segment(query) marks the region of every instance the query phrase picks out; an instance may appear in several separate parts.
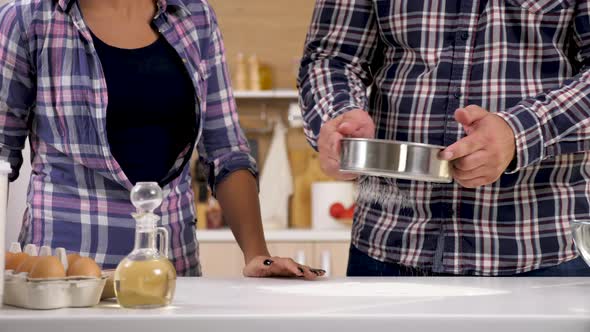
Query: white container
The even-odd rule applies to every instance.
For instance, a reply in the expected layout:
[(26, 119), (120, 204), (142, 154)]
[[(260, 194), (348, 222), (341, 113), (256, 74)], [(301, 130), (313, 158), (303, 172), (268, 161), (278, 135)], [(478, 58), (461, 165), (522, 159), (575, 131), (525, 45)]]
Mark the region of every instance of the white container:
[[(16, 274), (11, 271), (5, 271), (1, 274), (5, 277), (5, 292), (3, 298), (4, 304), (29, 309), (37, 309), (41, 310), (65, 308), (68, 307), (89, 307), (97, 305), (100, 301), (107, 279), (106, 274), (101, 278), (93, 278), (69, 277), (61, 279), (32, 279), (28, 278), (27, 273)], [(51, 255), (51, 248), (45, 246), (39, 251), (36, 247), (28, 245), (24, 251), (34, 256), (39, 252), (42, 255)], [(62, 248), (55, 249), (55, 254), (60, 260), (66, 269), (67, 267), (67, 259), (65, 250)], [(12, 246), (14, 253), (19, 251), (21, 246)]]
[(11, 172), (11, 168), (9, 163), (5, 161), (0, 161), (0, 273), (0, 295), (0, 300), (3, 296), (4, 292), (4, 280), (5, 258), (5, 249), (6, 215), (8, 196), (8, 176)]
[(355, 197), (355, 184), (352, 182), (317, 182), (312, 184), (312, 225), (313, 229), (321, 230), (350, 229), (351, 219), (339, 219), (335, 218), (330, 215), (330, 209), (333, 204), (339, 203), (343, 205), (345, 209), (352, 209)]

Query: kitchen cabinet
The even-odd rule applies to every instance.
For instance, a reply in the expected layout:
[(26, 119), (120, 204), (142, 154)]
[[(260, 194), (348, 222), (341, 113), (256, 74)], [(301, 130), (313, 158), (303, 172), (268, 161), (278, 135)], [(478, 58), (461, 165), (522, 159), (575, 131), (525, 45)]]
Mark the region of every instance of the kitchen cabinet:
[[(327, 270), (329, 276), (336, 277), (345, 277), (350, 243), (350, 231), (327, 231), (323, 232), (291, 230), (265, 232), (269, 249), (272, 255), (292, 258), (299, 263)], [(229, 231), (200, 231), (198, 235), (200, 246), (200, 253), (203, 275), (207, 277), (234, 277), (241, 276), (244, 263), (241, 251)]]
[(296, 279), (271, 279), (241, 278), (223, 279), (201, 278), (178, 278), (176, 294), (171, 307), (149, 310), (122, 310), (113, 302), (104, 302), (94, 308), (75, 308), (58, 310), (36, 311), (7, 307), (0, 308), (0, 331), (87, 332), (122, 331), (160, 332), (165, 331), (187, 331), (252, 332), (279, 331), (283, 332), (324, 331), (354, 332), (365, 331), (468, 332), (521, 332), (525, 331), (546, 332), (558, 331), (577, 332), (590, 332), (590, 302), (587, 295), (590, 288), (590, 278), (516, 278), (413, 277), (407, 278), (328, 278), (320, 281), (308, 282)]
[(217, 277), (225, 277), (234, 276), (234, 277), (242, 275), (242, 270), (244, 266), (244, 259), (241, 251), (237, 243), (220, 242), (218, 243), (200, 243), (200, 257), (203, 273), (204, 276)]
[(273, 241), (268, 243), (268, 247), (270, 252), (273, 256), (288, 257), (292, 258), (300, 264), (307, 265), (315, 265), (315, 256), (313, 244), (310, 242), (275, 242)]
[(348, 263), (348, 256), (350, 244), (349, 242), (318, 242), (314, 244), (314, 256), (316, 260), (313, 264), (314, 267), (320, 268), (325, 270), (329, 276), (338, 277), (345, 277)]

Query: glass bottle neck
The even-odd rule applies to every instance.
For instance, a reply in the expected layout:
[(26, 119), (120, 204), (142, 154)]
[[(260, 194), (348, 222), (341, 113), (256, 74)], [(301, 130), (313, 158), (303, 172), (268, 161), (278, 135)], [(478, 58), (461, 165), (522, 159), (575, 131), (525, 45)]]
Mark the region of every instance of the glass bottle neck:
[(156, 242), (158, 233), (156, 224), (159, 219), (157, 216), (152, 213), (144, 213), (140, 214), (135, 214), (136, 224), (134, 250), (128, 257), (129, 259), (136, 260), (141, 260), (152, 259), (159, 255)]
[(134, 250), (151, 249), (156, 250), (156, 229), (149, 230), (137, 228), (135, 234), (135, 239)]

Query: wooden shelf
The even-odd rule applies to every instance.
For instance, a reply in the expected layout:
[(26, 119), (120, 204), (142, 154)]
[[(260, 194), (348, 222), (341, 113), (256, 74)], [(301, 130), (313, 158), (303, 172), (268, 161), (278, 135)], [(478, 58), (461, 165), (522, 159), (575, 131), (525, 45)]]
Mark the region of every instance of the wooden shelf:
[(294, 99), (294, 100), (298, 99), (299, 95), (297, 90), (269, 90), (267, 91), (234, 91), (234, 97), (237, 99)]

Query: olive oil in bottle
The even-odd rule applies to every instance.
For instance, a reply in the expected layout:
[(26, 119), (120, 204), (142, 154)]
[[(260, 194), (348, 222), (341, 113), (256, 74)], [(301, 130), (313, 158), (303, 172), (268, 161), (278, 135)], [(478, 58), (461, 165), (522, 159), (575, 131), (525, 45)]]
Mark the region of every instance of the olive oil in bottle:
[[(164, 228), (155, 226), (159, 218), (153, 212), (162, 202), (162, 192), (157, 183), (140, 183), (133, 188), (130, 199), (139, 212), (132, 215), (136, 220), (136, 230), (134, 250), (123, 260), (119, 264), (115, 272), (114, 280), (116, 297), (120, 306), (127, 308), (151, 308), (167, 306), (171, 303), (174, 295), (176, 280), (176, 270), (167, 257), (168, 247), (168, 231)], [(159, 252), (156, 245), (156, 239), (159, 235), (159, 246), (163, 253)]]
[(162, 258), (157, 260), (135, 261), (126, 258), (121, 264), (115, 275), (116, 282), (115, 285), (118, 300), (121, 306), (129, 308), (146, 307), (145, 308), (166, 306), (170, 304), (175, 290), (176, 271), (168, 259)]

